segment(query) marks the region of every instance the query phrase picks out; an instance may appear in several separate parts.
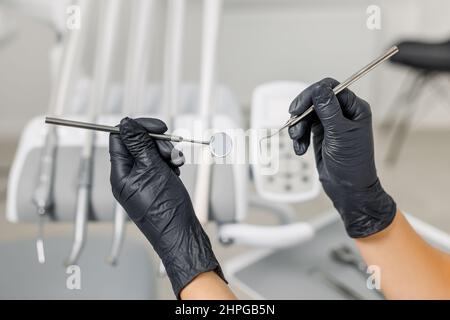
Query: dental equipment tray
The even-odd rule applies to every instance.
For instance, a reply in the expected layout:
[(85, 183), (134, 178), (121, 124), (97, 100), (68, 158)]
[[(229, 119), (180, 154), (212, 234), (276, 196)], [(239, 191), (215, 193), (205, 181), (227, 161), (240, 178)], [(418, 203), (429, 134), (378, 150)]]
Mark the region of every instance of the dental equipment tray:
[[(235, 258), (224, 266), (231, 284), (240, 288), (253, 298), (258, 299), (383, 299), (382, 295), (376, 290), (367, 288), (366, 282), (370, 274), (364, 274), (352, 266), (335, 261), (330, 254), (332, 250), (343, 245), (347, 246), (357, 253), (354, 243), (346, 234), (340, 219), (331, 217), (327, 222), (320, 227), (316, 228), (316, 234), (311, 240), (290, 248), (275, 251), (267, 250), (247, 253)], [(413, 217), (408, 217), (414, 228), (431, 244), (446, 251), (450, 251), (450, 237), (443, 232)]]

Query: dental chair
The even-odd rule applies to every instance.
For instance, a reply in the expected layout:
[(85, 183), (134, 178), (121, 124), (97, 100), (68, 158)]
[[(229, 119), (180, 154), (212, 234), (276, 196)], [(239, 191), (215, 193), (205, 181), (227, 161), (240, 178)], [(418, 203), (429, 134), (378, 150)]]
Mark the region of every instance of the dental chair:
[[(137, 277), (141, 282), (138, 292), (132, 296), (145, 299), (154, 297), (154, 283), (151, 279), (156, 274), (144, 249), (136, 243), (126, 240), (117, 268), (103, 263), (106, 253), (105, 244), (112, 239), (88, 234), (78, 263), (98, 288), (74, 294), (60, 292), (61, 263), (70, 248), (70, 237), (45, 239), (48, 259), (45, 265), (38, 264), (33, 257), (34, 246), (30, 239), (7, 244), (0, 255), (12, 250), (17, 253), (7, 266), (12, 269), (21, 259), (41, 278), (16, 287), (13, 297), (114, 298), (129, 296)], [(223, 163), (219, 162), (212, 164), (207, 180), (208, 190), (206, 219), (218, 226), (218, 237), (222, 243), (246, 245), (252, 247), (262, 247), (281, 248), (294, 245), (311, 236), (311, 229), (303, 223), (294, 223), (292, 210), (287, 206), (262, 201), (256, 196), (248, 197), (249, 163)], [(203, 123), (208, 116), (212, 131), (230, 131), (243, 128), (243, 121), (239, 105), (230, 90), (213, 82), (213, 70), (217, 33), (210, 31), (217, 28), (221, 2), (206, 0), (207, 7), (205, 17), (204, 37), (202, 77), (200, 85), (180, 82), (179, 70), (166, 71), (171, 90), (167, 93), (167, 86), (149, 84), (145, 87), (142, 107), (138, 115), (162, 118), (167, 122), (172, 132), (179, 132), (197, 138), (204, 138), (203, 132), (198, 132), (197, 123)], [(7, 220), (12, 223), (37, 222), (38, 218), (33, 198), (39, 174), (38, 164), (46, 142), (45, 138), (50, 127), (43, 125), (45, 119), (41, 116), (31, 120), (24, 129), (10, 173), (7, 197)], [(56, 168), (53, 189), (53, 210), (49, 218), (51, 223), (73, 222), (77, 199), (76, 192), (79, 179), (80, 155), (87, 132), (71, 128), (57, 127), (58, 146), (55, 160)], [(113, 222), (116, 204), (110, 190), (109, 177), (108, 134), (96, 133), (89, 217), (90, 222)], [(68, 103), (63, 116), (76, 120), (85, 120), (89, 92), (93, 79), (81, 78), (76, 83), (74, 91)], [(116, 125), (122, 117), (120, 107), (124, 98), (124, 90), (122, 84), (112, 84), (109, 88), (104, 109), (96, 121), (103, 124)], [(280, 226), (265, 226), (243, 224), (249, 205), (267, 209), (279, 216)], [(187, 163), (182, 169), (181, 177), (192, 198), (196, 198), (200, 165)], [(176, 115), (166, 113), (167, 94), (172, 97), (176, 95)], [(214, 103), (214, 112), (207, 115), (200, 113), (197, 106)], [(169, 47), (171, 59), (176, 59), (180, 52), (180, 46)], [(189, 157), (192, 147), (181, 143), (178, 147)], [(237, 143), (230, 157), (242, 154), (242, 146)], [(105, 286), (111, 294), (106, 294), (100, 289), (110, 276), (111, 284)], [(42, 283), (46, 282), (47, 289), (29, 289)], [(7, 273), (16, 276), (25, 271), (19, 268), (15, 274), (11, 269)], [(183, 5), (182, 1), (175, 0), (172, 6)], [(126, 286), (118, 277), (130, 280)], [(115, 294), (117, 286), (122, 288), (121, 294)], [(90, 276), (96, 273), (102, 273), (98, 279)], [(135, 263), (141, 266), (137, 269), (131, 269)], [(146, 273), (143, 282), (141, 278), (142, 272)], [(176, 69), (177, 63), (168, 63)], [(176, 33), (183, 29), (178, 25)], [(170, 38), (179, 38), (175, 33)], [(211, 11), (216, 18), (210, 18)], [(234, 136), (236, 142), (240, 139)]]
[[(125, 241), (119, 263), (114, 267), (105, 262), (111, 237), (97, 234), (87, 236), (87, 244), (82, 243), (83, 252), (77, 262), (82, 272), (82, 290), (68, 290), (65, 284), (66, 274), (62, 264), (71, 246), (71, 235), (47, 238), (44, 233), (46, 264), (38, 264), (33, 239), (26, 239), (2, 244), (0, 251), (3, 275), (0, 281), (0, 296), (7, 298), (38, 298), (96, 299), (123, 298), (152, 299), (156, 297), (155, 277), (157, 273), (148, 254), (147, 247), (134, 240)], [(46, 137), (51, 128), (43, 125), (45, 119), (41, 116), (31, 120), (23, 131), (8, 180), (6, 217), (10, 223), (37, 223), (39, 219), (33, 200), (40, 175), (40, 162), (47, 143)], [(77, 191), (79, 180), (80, 156), (87, 133), (66, 128), (56, 128), (57, 144), (54, 179), (52, 190), (52, 208), (49, 219), (52, 224), (74, 221), (74, 209), (77, 205)], [(110, 190), (109, 175), (108, 134), (97, 134), (95, 141), (89, 221), (94, 222), (113, 222), (116, 204)], [(245, 183), (241, 183), (247, 173), (246, 167), (223, 166), (224, 171), (214, 169), (213, 175), (222, 176), (222, 183), (234, 185), (236, 193), (231, 192), (218, 196), (219, 191), (213, 195), (222, 203), (212, 205), (222, 216), (224, 221), (235, 221), (237, 216), (242, 215), (246, 201), (240, 200), (245, 194)], [(181, 103), (178, 111), (180, 115), (174, 122), (176, 129), (192, 130), (196, 120), (203, 120), (196, 115), (199, 96), (199, 85), (182, 85), (179, 92)], [(212, 123), (217, 128), (242, 127), (236, 102), (229, 91), (222, 87), (216, 87), (214, 99), (220, 102), (216, 105), (219, 115), (212, 117)], [(94, 84), (92, 79), (83, 77), (75, 82), (75, 88), (66, 103), (64, 115), (72, 119), (86, 120), (89, 92)], [(119, 114), (124, 94), (123, 84), (114, 84), (109, 87), (103, 112), (96, 118), (99, 123), (116, 125), (124, 115)], [(161, 109), (163, 90), (160, 85), (148, 85), (145, 89), (144, 105), (140, 111), (141, 115), (165, 118)], [(195, 176), (195, 165), (183, 170), (183, 179), (188, 187), (196, 184), (188, 178)], [(61, 56), (50, 54), (52, 71), (59, 68)]]
[[(312, 153), (300, 158), (289, 158), (292, 153), (288, 136), (284, 134), (273, 141), (280, 151), (275, 158), (281, 170), (272, 172), (269, 162), (252, 161), (259, 158), (259, 136), (251, 137), (250, 151), (252, 163), (215, 160), (206, 171), (204, 164), (188, 163), (181, 169), (181, 178), (205, 222), (217, 225), (217, 237), (223, 245), (238, 245), (248, 248), (247, 252), (223, 263), (226, 275), (231, 284), (237, 286), (253, 298), (331, 298), (335, 299), (378, 298), (378, 293), (366, 289), (360, 271), (349, 269), (342, 261), (350, 265), (359, 259), (345, 233), (336, 213), (325, 214), (312, 220), (298, 221), (294, 205), (313, 201), (321, 193)], [(70, 290), (66, 288), (67, 273), (62, 264), (74, 242), (71, 235), (45, 237), (46, 264), (38, 264), (36, 257), (34, 238), (0, 244), (0, 258), (3, 273), (0, 277), (0, 297), (13, 298), (115, 299), (121, 298), (151, 299), (157, 297), (156, 276), (158, 272), (148, 254), (148, 245), (127, 237), (113, 267), (105, 261), (113, 238), (123, 236), (123, 225), (114, 222), (117, 205), (111, 193), (109, 178), (108, 134), (98, 133), (95, 137), (88, 220), (90, 224), (101, 222), (110, 224), (113, 236), (89, 232), (89, 227), (77, 262), (82, 272), (82, 290)], [(163, 85), (152, 83), (143, 83), (140, 111), (135, 115), (161, 118), (167, 122), (170, 131), (195, 138), (206, 138), (198, 126), (215, 131), (225, 131), (233, 136), (235, 143), (230, 158), (237, 159), (246, 152), (242, 142), (244, 124), (239, 103), (228, 88), (214, 81), (215, 52), (221, 4), (220, 0), (205, 0), (201, 77), (200, 84), (181, 82), (181, 60), (184, 0), (170, 0), (169, 7), (168, 32)], [(47, 132), (52, 128), (44, 125), (44, 116), (39, 116), (31, 120), (24, 129), (10, 173), (7, 196), (7, 220), (12, 223), (38, 222), (39, 218), (33, 199), (40, 174), (39, 164), (46, 145)], [(49, 215), (49, 224), (74, 223), (81, 161), (80, 156), (88, 132), (59, 126), (55, 131), (58, 138), (53, 190), (53, 209)], [(279, 112), (307, 85), (295, 82), (278, 82), (257, 87), (253, 95), (251, 129), (277, 128), (285, 119), (286, 114)], [(62, 116), (76, 120), (87, 121), (90, 88), (95, 85), (96, 79), (85, 76), (77, 79)], [(99, 124), (116, 125), (123, 116), (121, 107), (127, 93), (124, 83), (112, 83), (108, 87), (103, 108), (96, 120)], [(269, 225), (245, 223), (250, 210), (271, 212), (277, 219), (277, 223)], [(420, 223), (415, 223), (430, 240), (450, 249), (450, 242), (446, 236)], [(185, 153), (187, 159), (201, 147), (181, 143), (176, 146)], [(251, 191), (250, 183), (255, 185), (256, 192)], [(339, 252), (347, 254), (344, 258)]]

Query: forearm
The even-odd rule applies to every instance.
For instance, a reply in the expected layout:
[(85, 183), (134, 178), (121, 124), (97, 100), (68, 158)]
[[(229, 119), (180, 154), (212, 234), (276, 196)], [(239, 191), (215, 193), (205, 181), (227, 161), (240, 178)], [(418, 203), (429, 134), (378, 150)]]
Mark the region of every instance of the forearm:
[(434, 248), (427, 243), (415, 232), (402, 213), (398, 211), (394, 220), (390, 226), (381, 232), (365, 238), (356, 239), (356, 243), (364, 259), (368, 265), (376, 265), (380, 268), (381, 276), (381, 290), (388, 299), (450, 299), (450, 256)]
[(215, 273), (216, 272), (211, 271), (209, 272), (202, 273), (195, 278), (187, 285), (183, 288), (180, 294), (181, 300), (200, 300), (204, 299), (209, 300), (233, 300), (237, 299), (226, 283)]

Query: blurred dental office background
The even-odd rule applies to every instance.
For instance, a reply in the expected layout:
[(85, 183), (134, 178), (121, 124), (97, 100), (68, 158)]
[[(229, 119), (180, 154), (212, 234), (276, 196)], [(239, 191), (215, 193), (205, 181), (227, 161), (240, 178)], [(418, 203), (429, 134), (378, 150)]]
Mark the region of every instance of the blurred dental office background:
[[(173, 298), (168, 280), (160, 275), (158, 259), (137, 229), (129, 223), (126, 228), (126, 239), (118, 265), (114, 267), (105, 262), (112, 236), (113, 219), (88, 224), (84, 256), (86, 291), (65, 289), (67, 275), (63, 266), (64, 255), (69, 253), (74, 225), (69, 221), (45, 224), (44, 238), (48, 238), (47, 263), (42, 266), (36, 262), (34, 241), (37, 234), (37, 220), (25, 219), (11, 223), (6, 219), (8, 182), (21, 137), (28, 123), (35, 117), (47, 114), (53, 87), (49, 55), (53, 46), (66, 35), (54, 30), (65, 30), (69, 1), (49, 0), (0, 0), (0, 269), (13, 270), (25, 262), (36, 270), (29, 278), (1, 280), (0, 298), (55, 298)], [(239, 116), (238, 127), (252, 128), (253, 96), (255, 88), (263, 84), (278, 81), (288, 81), (309, 84), (327, 76), (343, 80), (387, 48), (402, 41), (415, 41), (426, 45), (420, 50), (436, 50), (425, 44), (442, 44), (450, 40), (449, 2), (444, 0), (376, 0), (222, 0), (217, 40), (215, 79), (231, 93)], [(444, 65), (428, 72), (434, 75), (425, 79), (423, 92), (417, 96), (414, 115), (400, 150), (392, 150), (391, 142), (397, 126), (393, 122), (403, 98), (393, 103), (406, 84), (424, 70), (399, 63), (385, 63), (350, 88), (371, 103), (375, 130), (377, 165), (381, 181), (400, 207), (428, 226), (435, 227), (444, 233), (450, 232), (450, 202), (448, 198), (450, 175), (450, 149), (448, 145), (450, 129), (449, 77)], [(270, 269), (273, 273), (273, 282), (284, 288), (283, 270), (296, 268), (297, 260), (281, 259), (262, 261), (236, 258), (257, 249), (245, 243), (225, 244), (219, 240), (220, 225), (211, 220), (206, 227), (221, 262), (230, 262), (231, 285), (240, 298), (309, 298), (291, 293), (290, 289), (269, 292), (272, 282), (260, 287), (250, 275)], [(204, 0), (185, 0), (180, 77), (180, 83), (199, 84), (202, 70), (202, 33), (205, 10)], [(152, 40), (147, 68), (147, 83), (163, 85), (164, 72), (168, 1), (154, 0), (148, 37)], [(133, 1), (122, 0), (117, 28), (114, 34), (116, 45), (108, 84), (121, 86), (126, 76), (124, 63), (127, 59)], [(100, 0), (90, 7), (93, 19), (86, 19), (87, 37), (81, 64), (85, 77), (90, 78), (96, 60), (97, 28)], [(308, 221), (331, 209), (331, 202), (320, 192), (306, 201), (279, 202), (295, 211), (295, 221)], [(278, 220), (257, 205), (247, 206), (245, 217), (229, 221), (252, 224), (273, 225)], [(262, 197), (249, 168), (240, 171), (245, 177), (248, 198)], [(371, 5), (380, 8), (380, 28), (371, 30), (366, 24), (371, 14), (366, 11)], [(319, 285), (311, 298), (340, 298)], [(100, 272), (108, 283), (102, 290), (88, 286)], [(48, 286), (53, 288), (43, 289), (35, 278), (46, 273)], [(288, 105), (283, 105), (278, 112), (288, 117)], [(76, 99), (77, 89), (71, 87), (71, 99)], [(349, 279), (349, 283), (359, 289), (358, 280)], [(267, 249), (261, 243), (255, 256)], [(105, 179), (103, 187), (109, 193), (109, 180)], [(449, 44), (437, 50), (445, 50), (450, 56)], [(388, 153), (399, 153), (392, 161)], [(289, 250), (270, 246), (269, 250)], [(136, 273), (146, 274), (142, 281)], [(61, 239), (52, 244), (51, 238)], [(442, 88), (440, 95), (434, 87)], [(74, 191), (77, 183), (71, 182)], [(28, 198), (16, 201), (32, 201)]]

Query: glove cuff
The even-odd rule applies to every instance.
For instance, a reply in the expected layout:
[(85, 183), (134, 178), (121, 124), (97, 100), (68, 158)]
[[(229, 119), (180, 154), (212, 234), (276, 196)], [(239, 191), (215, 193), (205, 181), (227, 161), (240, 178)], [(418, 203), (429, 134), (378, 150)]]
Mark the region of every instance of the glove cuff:
[(228, 284), (227, 280), (226, 280), (221, 267), (215, 257), (200, 265), (196, 264), (195, 266), (191, 265), (190, 267), (187, 267), (189, 262), (184, 262), (182, 265), (186, 266), (186, 269), (182, 269), (177, 268), (177, 264), (169, 261), (163, 261), (169, 279), (170, 279), (173, 290), (178, 300), (180, 300), (180, 294), (183, 288), (187, 286), (191, 282), (199, 275), (205, 272), (214, 271), (224, 282)]
[(333, 202), (335, 207), (340, 214), (344, 222), (345, 227), (348, 234), (352, 238), (363, 238), (379, 232), (388, 227), (392, 222), (395, 216), (397, 209), (396, 204), (390, 195), (386, 193), (378, 178), (373, 185), (367, 188), (359, 189), (350, 188), (342, 186), (336, 189), (341, 190), (333, 198)]
[(171, 282), (173, 290), (177, 298), (180, 299), (180, 291), (199, 275), (204, 272), (213, 271), (226, 283), (228, 283), (224, 275), (221, 267), (213, 252), (208, 236), (202, 231), (200, 237), (190, 242), (191, 248), (185, 248), (185, 250), (176, 250), (176, 254), (167, 254), (162, 261), (166, 269), (167, 275)]

